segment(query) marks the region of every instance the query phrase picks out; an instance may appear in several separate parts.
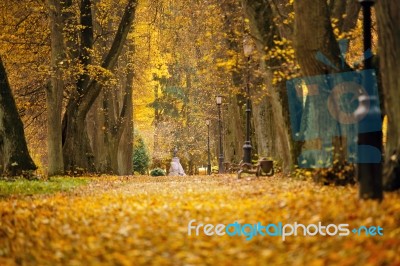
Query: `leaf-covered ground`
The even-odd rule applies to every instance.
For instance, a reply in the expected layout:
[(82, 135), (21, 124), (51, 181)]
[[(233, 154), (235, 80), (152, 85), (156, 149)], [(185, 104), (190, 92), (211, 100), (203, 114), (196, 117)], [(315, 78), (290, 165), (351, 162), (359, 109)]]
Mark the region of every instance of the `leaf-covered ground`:
[[(13, 196), (0, 199), (0, 265), (290, 265), (400, 265), (400, 193), (385, 194), (385, 200), (380, 204), (368, 201), (359, 201), (357, 197), (357, 187), (336, 187), (320, 186), (307, 181), (294, 180), (277, 176), (269, 178), (237, 180), (233, 175), (208, 177), (133, 177), (127, 178), (107, 177), (94, 179), (87, 185), (68, 192), (59, 192), (51, 195)], [(320, 221), (324, 224), (335, 223), (348, 223), (350, 228), (374, 225), (384, 227), (384, 236), (360, 236), (352, 234), (344, 237), (334, 236), (290, 236), (283, 242), (280, 237), (256, 236), (248, 242), (244, 236), (188, 236), (188, 222), (194, 218), (198, 223), (227, 224), (237, 221), (241, 223), (292, 223), (314, 224)]]

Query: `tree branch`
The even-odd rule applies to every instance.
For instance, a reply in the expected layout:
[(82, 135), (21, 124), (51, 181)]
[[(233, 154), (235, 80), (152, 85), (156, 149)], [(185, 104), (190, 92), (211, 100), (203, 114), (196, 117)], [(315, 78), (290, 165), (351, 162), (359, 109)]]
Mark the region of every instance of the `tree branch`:
[[(127, 5), (123, 16), (120, 22), (116, 35), (114, 39), (111, 47), (109, 51), (105, 57), (101, 66), (106, 69), (111, 70), (115, 65), (121, 53), (135, 17), (136, 9), (138, 0), (129, 0)], [(81, 99), (79, 114), (81, 116), (86, 116), (92, 105), (98, 96), (101, 90), (101, 86), (95, 86), (98, 82), (95, 80), (91, 80), (85, 90), (85, 92)]]

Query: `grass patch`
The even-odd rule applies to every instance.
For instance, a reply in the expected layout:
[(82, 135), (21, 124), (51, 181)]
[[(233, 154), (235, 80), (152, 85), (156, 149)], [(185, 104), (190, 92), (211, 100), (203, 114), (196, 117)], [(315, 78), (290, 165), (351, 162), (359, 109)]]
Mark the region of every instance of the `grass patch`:
[(13, 195), (22, 195), (45, 194), (49, 194), (61, 191), (68, 191), (79, 186), (87, 184), (89, 180), (82, 178), (60, 177), (55, 177), (45, 181), (43, 180), (37, 180), (31, 181), (24, 179), (18, 179), (14, 181), (8, 181), (0, 180), (0, 197), (5, 197)]

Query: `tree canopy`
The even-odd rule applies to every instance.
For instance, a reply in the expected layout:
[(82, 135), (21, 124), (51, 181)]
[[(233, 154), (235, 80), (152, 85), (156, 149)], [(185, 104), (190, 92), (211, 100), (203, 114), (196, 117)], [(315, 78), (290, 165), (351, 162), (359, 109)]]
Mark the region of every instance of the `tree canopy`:
[[(357, 131), (326, 119), (319, 103), (307, 96), (313, 89), (306, 82), (302, 85), (303, 100), (296, 105), (300, 113), (292, 114), (289, 83), (295, 80), (324, 75), (331, 77), (347, 72), (362, 73), (364, 53), (374, 55), (373, 66), (376, 71), (382, 113), (385, 118), (384, 180), (391, 189), (398, 186), (398, 149), (396, 104), (392, 103), (397, 90), (396, 63), (398, 42), (396, 28), (381, 26), (392, 25), (397, 17), (398, 4), (381, 1), (372, 10), (372, 51), (363, 51), (362, 8), (356, 1), (245, 1), (230, 0), (192, 1), (186, 2), (170, 0), (144, 1), (85, 0), (79, 1), (16, 1), (6, 0), (0, 6), (2, 26), (0, 54), (5, 64), (19, 115), (23, 121), (28, 147), (41, 172), (51, 175), (69, 173), (74, 175), (86, 172), (131, 174), (134, 137), (133, 126), (139, 129), (150, 152), (152, 167), (167, 168), (173, 149), (177, 146), (185, 171), (194, 175), (198, 168), (207, 164), (207, 127), (204, 121), (211, 120), (210, 137), (212, 164), (216, 164), (219, 153), (219, 120), (215, 96), (221, 95), (222, 153), (226, 162), (239, 163), (243, 157), (242, 145), (246, 136), (246, 100), (249, 95), (251, 104), (250, 139), (252, 146), (252, 159), (267, 157), (273, 158), (285, 173), (292, 172), (297, 165), (315, 166), (322, 160), (339, 161), (345, 165), (354, 165), (353, 156), (355, 142), (348, 141)], [(307, 151), (332, 148), (334, 157), (321, 157)], [(249, 55), (243, 50), (246, 45), (253, 47)], [(298, 126), (293, 126), (293, 115), (299, 121)], [(325, 83), (329, 91), (335, 83)], [(357, 105), (353, 105), (347, 112), (354, 112)], [(332, 141), (323, 135), (336, 137)], [(298, 132), (304, 139), (296, 137)], [(389, 9), (389, 15), (382, 14)]]

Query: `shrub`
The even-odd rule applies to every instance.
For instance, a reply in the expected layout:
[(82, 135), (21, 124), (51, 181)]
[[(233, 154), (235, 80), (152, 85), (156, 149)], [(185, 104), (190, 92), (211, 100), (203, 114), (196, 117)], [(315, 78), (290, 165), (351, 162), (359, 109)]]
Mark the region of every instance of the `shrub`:
[(150, 160), (149, 154), (148, 153), (147, 148), (142, 138), (143, 137), (137, 136), (137, 140), (134, 145), (133, 158), (133, 171), (139, 173), (143, 175), (147, 172), (149, 166)]
[(340, 162), (337, 160), (335, 160), (332, 166), (328, 168), (322, 168), (315, 170), (314, 177), (314, 181), (327, 185), (333, 184), (338, 186), (343, 185), (351, 184), (351, 185), (355, 184), (355, 168), (354, 164), (351, 164), (347, 162)]
[(152, 170), (151, 169), (150, 175), (153, 176), (165, 176), (166, 174), (164, 170), (160, 168), (156, 168)]

